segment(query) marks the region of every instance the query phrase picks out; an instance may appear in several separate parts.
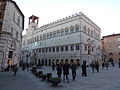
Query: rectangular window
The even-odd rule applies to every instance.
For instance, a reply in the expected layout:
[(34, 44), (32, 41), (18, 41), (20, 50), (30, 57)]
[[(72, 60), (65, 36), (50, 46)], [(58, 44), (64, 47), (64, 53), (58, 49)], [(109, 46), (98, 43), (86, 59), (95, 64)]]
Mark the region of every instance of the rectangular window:
[(49, 48), (49, 52), (51, 52), (51, 48)]
[(37, 41), (39, 41), (39, 36), (37, 36)]
[(38, 38), (34, 37), (36, 43), (37, 40), (37, 39)]
[(35, 53), (37, 53), (37, 49), (35, 49)]
[(79, 45), (76, 45), (76, 50), (80, 50), (79, 47)]
[(38, 50), (40, 49), (36, 49), (36, 53), (38, 53)]
[(85, 49), (87, 52), (87, 45), (85, 45)]
[(62, 52), (63, 50), (64, 52), (64, 47), (63, 46), (60, 47)]
[(68, 46), (65, 46), (65, 51), (68, 51)]
[(52, 51), (55, 52), (55, 47), (54, 48), (53, 46)]
[(34, 48), (32, 52), (35, 53), (35, 49)]
[(74, 45), (71, 45), (71, 51), (74, 51)]
[(42, 52), (44, 52), (44, 48), (42, 48)]
[(56, 51), (59, 52), (59, 47), (56, 47)]
[(39, 53), (41, 53), (41, 47), (39, 50)]
[(46, 48), (46, 52), (48, 52), (48, 48)]

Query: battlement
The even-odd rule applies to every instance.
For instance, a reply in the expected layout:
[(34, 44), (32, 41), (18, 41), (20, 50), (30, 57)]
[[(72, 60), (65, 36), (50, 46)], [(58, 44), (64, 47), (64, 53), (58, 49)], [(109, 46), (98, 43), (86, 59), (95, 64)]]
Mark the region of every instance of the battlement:
[(58, 25), (66, 22), (77, 18), (83, 18), (84, 19), (85, 18), (86, 19), (91, 23), (98, 27), (96, 24), (85, 15), (81, 12), (73, 14), (72, 15), (61, 19), (55, 21), (44, 25), (38, 28), (41, 30), (42, 28), (42, 30), (48, 28), (52, 27), (56, 25)]

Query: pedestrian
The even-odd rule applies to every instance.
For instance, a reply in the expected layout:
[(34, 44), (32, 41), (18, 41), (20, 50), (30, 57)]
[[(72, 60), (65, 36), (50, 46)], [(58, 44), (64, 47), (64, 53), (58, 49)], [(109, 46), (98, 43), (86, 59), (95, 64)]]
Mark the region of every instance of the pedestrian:
[(29, 65), (30, 67), (29, 63), (26, 63), (27, 71), (29, 71)]
[(55, 62), (53, 60), (52, 65), (52, 70), (55, 71)]
[(69, 76), (68, 78), (70, 65), (68, 62), (68, 60), (66, 60), (64, 65), (63, 66), (63, 82), (65, 82), (65, 76), (68, 84), (69, 82)]
[(87, 68), (86, 61), (83, 61), (83, 64), (81, 65), (82, 71), (82, 76), (83, 76), (87, 77), (87, 73), (86, 66)]
[(99, 72), (99, 62), (97, 61), (96, 60), (95, 65), (96, 71)]
[(109, 63), (107, 62), (105, 62), (105, 65), (108, 71)]
[(61, 78), (62, 70), (62, 66), (59, 62), (59, 65), (58, 63), (56, 68), (58, 77)]
[(76, 75), (77, 66), (74, 61), (71, 66), (72, 73), (72, 77), (73, 81), (75, 81)]
[(94, 69), (95, 67), (94, 62), (91, 62), (90, 67), (91, 65), (92, 71), (94, 74)]
[(17, 64), (13, 66), (15, 67), (13, 69), (14, 73), (14, 75), (15, 77), (18, 70)]
[(105, 62), (102, 62), (102, 68), (103, 70), (105, 66)]

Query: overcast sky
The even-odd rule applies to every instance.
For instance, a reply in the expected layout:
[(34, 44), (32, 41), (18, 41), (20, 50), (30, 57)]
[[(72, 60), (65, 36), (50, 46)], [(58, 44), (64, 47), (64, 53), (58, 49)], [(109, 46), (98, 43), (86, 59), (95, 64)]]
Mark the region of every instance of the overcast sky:
[[(88, 17), (101, 28), (101, 36), (104, 36), (109, 35), (115, 33), (120, 33), (120, 0), (14, 0), (20, 8), (23, 13), (25, 17), (25, 29), (27, 29), (28, 25), (28, 18), (32, 15), (38, 16), (39, 18), (39, 28), (42, 25), (47, 24), (49, 23), (73, 14), (77, 13), (82, 12)], [(25, 31), (22, 33), (25, 34)]]

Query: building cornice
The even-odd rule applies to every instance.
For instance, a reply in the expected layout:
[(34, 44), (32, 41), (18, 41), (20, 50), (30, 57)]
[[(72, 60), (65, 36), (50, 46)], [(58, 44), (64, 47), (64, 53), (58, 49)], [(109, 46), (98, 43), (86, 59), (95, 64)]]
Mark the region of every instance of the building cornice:
[(104, 38), (109, 37), (120, 36), (120, 32), (119, 34), (115, 34), (104, 36), (102, 37)]

